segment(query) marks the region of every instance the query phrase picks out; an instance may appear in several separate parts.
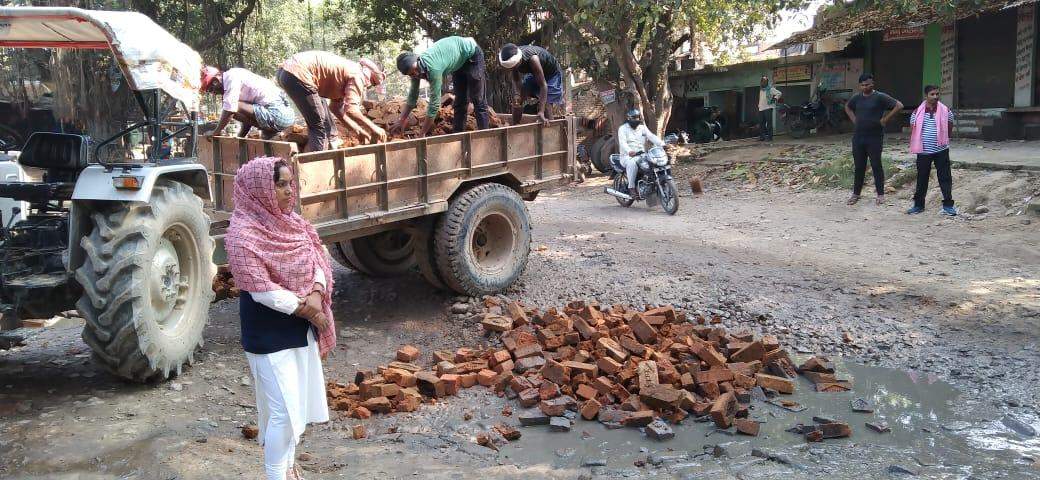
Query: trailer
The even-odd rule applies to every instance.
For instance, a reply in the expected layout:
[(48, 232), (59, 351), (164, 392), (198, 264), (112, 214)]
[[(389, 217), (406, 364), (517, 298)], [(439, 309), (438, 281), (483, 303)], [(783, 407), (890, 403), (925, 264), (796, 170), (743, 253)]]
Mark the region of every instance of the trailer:
[(533, 200), (541, 190), (569, 183), (575, 174), (575, 126), (573, 118), (555, 120), (544, 127), (533, 117), (527, 117), (521, 125), (300, 154), (295, 143), (215, 136), (201, 142), (199, 160), (211, 174), (213, 234), (217, 240), (216, 263), (222, 263), (222, 237), (233, 207), (232, 194), (236, 168), (259, 155), (284, 157), (295, 168), (300, 213), (314, 225), (337, 262), (366, 275), (392, 277), (416, 271), (434, 287), (476, 296), (499, 291), (511, 285), (525, 268), (530, 248), (530, 219), (522, 200)]

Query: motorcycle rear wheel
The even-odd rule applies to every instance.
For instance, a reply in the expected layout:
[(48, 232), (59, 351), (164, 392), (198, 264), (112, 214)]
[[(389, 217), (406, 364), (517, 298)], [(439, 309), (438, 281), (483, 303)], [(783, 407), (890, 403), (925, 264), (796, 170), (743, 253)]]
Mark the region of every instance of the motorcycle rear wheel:
[[(627, 191), (627, 179), (625, 174), (618, 174), (614, 179), (613, 188), (618, 191), (621, 192)], [(617, 197), (613, 197), (616, 199), (620, 206), (627, 208), (632, 206), (635, 200), (625, 200)]]

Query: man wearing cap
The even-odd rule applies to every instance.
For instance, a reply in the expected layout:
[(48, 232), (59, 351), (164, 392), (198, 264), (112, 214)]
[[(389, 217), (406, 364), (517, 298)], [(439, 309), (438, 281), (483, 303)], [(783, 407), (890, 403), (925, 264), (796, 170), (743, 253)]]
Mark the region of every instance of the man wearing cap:
[(488, 108), (485, 95), (486, 77), (486, 69), (483, 51), (473, 38), (453, 36), (440, 39), (420, 55), (410, 52), (403, 52), (397, 58), (397, 68), (403, 74), (411, 77), (411, 85), (406, 106), (400, 118), (390, 127), (391, 133), (403, 132), (407, 125), (408, 118), (418, 102), (420, 79), (426, 79), (429, 84), (431, 98), (421, 130), (421, 136), (427, 135), (432, 128), (440, 107), (439, 97), (444, 76), (450, 74), (452, 79), (454, 98), (453, 132), (464, 132), (469, 103), (473, 103), (475, 116), (478, 129), (488, 129), (490, 122)]
[(261, 129), (263, 139), (268, 139), (293, 124), (295, 114), (285, 93), (270, 80), (243, 68), (231, 68), (223, 72), (213, 66), (204, 66), (201, 73), (201, 91), (222, 96), (222, 114), (216, 128), (210, 134), (222, 132), (232, 118), (242, 124), (238, 136), (244, 138), (253, 127)]
[[(329, 52), (319, 51), (306, 51), (295, 54), (285, 61), (276, 73), (276, 79), (300, 111), (308, 127), (308, 141), (305, 151), (309, 152), (329, 149), (333, 140), (338, 134), (333, 116), (359, 137), (363, 143), (387, 141), (387, 133), (370, 120), (361, 109), (361, 103), (367, 89), (381, 84), (386, 76), (375, 63), (365, 58), (355, 62)], [(325, 99), (331, 100), (327, 105)]]
[(531, 45), (517, 46), (509, 42), (501, 48), (498, 55), (500, 65), (510, 71), (515, 94), (513, 108), (513, 124), (519, 124), (523, 114), (522, 104), (528, 98), (538, 98), (537, 114), (540, 121), (546, 125), (550, 122), (546, 112), (547, 103), (562, 107), (564, 100), (562, 85), (562, 71), (555, 57), (542, 47)]

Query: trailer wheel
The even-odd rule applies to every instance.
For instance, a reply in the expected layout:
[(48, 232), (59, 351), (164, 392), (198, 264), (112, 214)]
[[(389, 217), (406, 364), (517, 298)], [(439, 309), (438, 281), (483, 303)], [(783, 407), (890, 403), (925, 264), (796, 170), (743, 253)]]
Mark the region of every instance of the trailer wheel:
[(447, 212), (437, 222), (434, 241), (436, 261), (442, 278), (448, 287), (460, 293), (476, 296), (498, 292), (512, 285), (525, 269), (530, 251), (531, 229), (529, 215), (525, 205), (519, 195), (509, 187), (494, 182), (476, 186), (462, 193), (452, 200)]
[(346, 241), (337, 242), (329, 246), (330, 253), (340, 264), (366, 275), (378, 277), (393, 277), (405, 275), (412, 271), (416, 264), (413, 254), (415, 248), (412, 234), (402, 229), (397, 229)]
[(194, 195), (191, 188), (181, 183), (161, 180), (155, 186), (149, 204), (121, 203), (92, 213), (93, 231), (80, 242), (86, 254), (85, 263), (76, 270), (76, 280), (85, 290), (77, 305), (86, 322), (82, 337), (93, 350), (96, 359), (116, 375), (139, 382), (165, 379), (180, 373), (183, 363), (193, 364), (195, 349), (201, 346), (209, 305), (214, 296), (211, 285), (216, 270), (212, 262), (214, 243), (209, 234), (210, 223), (201, 199)]
[(414, 240), (415, 244), (414, 257), (418, 267), (419, 272), (423, 279), (433, 287), (439, 290), (449, 290), (444, 280), (441, 275), (437, 266), (433, 224), (423, 225), (416, 231)]

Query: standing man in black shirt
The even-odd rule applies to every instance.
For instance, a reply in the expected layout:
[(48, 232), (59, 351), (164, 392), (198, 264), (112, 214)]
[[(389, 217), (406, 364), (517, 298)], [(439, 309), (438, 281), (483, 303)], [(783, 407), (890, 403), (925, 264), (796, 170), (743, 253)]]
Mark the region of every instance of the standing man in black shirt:
[(542, 47), (531, 45), (518, 46), (509, 42), (501, 48), (499, 54), (499, 62), (502, 67), (510, 71), (514, 89), (513, 124), (518, 124), (522, 117), (523, 102), (528, 98), (538, 98), (537, 114), (542, 124), (548, 124), (550, 116), (545, 113), (548, 103), (562, 108), (564, 102), (562, 69), (554, 56)]
[(866, 164), (869, 157), (877, 195), (877, 205), (884, 205), (884, 184), (885, 180), (881, 158), (885, 125), (904, 107), (901, 102), (882, 92), (874, 90), (874, 76), (865, 73), (858, 79), (861, 92), (850, 98), (845, 107), (845, 111), (855, 126), (852, 142), (852, 149), (855, 171), (852, 195), (846, 203), (851, 206), (859, 201), (865, 177)]

